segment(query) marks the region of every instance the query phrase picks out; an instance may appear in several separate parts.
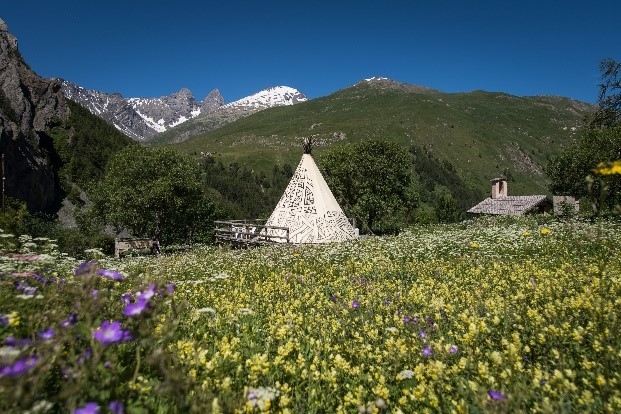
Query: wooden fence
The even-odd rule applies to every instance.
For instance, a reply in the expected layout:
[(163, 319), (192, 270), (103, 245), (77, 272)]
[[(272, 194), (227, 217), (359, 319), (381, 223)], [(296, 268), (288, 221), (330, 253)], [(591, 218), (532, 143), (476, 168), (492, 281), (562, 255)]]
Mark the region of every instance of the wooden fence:
[(280, 226), (268, 226), (264, 224), (265, 220), (223, 220), (221, 221), (214, 221), (215, 227), (215, 236), (217, 244), (229, 244), (234, 247), (245, 247), (278, 243), (289, 243), (289, 228)]

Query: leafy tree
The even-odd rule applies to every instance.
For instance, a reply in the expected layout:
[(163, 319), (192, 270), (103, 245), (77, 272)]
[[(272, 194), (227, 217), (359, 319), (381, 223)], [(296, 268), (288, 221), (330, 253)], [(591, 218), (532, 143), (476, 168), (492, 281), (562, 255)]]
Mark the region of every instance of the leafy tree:
[(551, 159), (545, 171), (551, 180), (550, 188), (553, 193), (563, 195), (571, 195), (585, 198), (590, 201), (594, 212), (599, 213), (603, 210), (612, 209), (621, 202), (621, 177), (617, 174), (613, 174), (607, 177), (599, 176), (593, 173), (598, 165), (621, 159), (621, 64), (611, 59), (604, 59), (600, 65), (602, 82), (599, 89), (598, 109), (590, 119), (588, 123), (588, 128), (577, 142), (567, 148), (559, 155)]
[(111, 159), (104, 178), (97, 187), (94, 196), (94, 213), (106, 223), (114, 225), (117, 229), (126, 228), (137, 236), (149, 236), (157, 238), (164, 243), (205, 241), (211, 236), (216, 208), (204, 191), (200, 170), (194, 160), (170, 148), (147, 148), (131, 146), (122, 150)]
[(599, 86), (598, 103), (598, 109), (594, 114), (589, 121), (590, 128), (607, 128), (621, 125), (621, 62), (617, 62), (609, 58), (601, 61), (600, 66), (601, 78), (602, 82)]
[(330, 187), (347, 215), (356, 217), (364, 230), (374, 233), (390, 233), (398, 231), (406, 222), (407, 215), (414, 208), (417, 198), (412, 186), (411, 160), (407, 152), (399, 145), (391, 141), (380, 139), (371, 139), (352, 145), (334, 147), (322, 154), (321, 163)]
[(585, 179), (599, 163), (619, 159), (621, 155), (621, 127), (604, 130), (591, 130), (584, 133), (576, 143), (568, 147), (556, 157), (550, 160), (545, 170), (551, 181), (550, 189), (554, 194), (565, 195), (572, 195), (582, 197), (589, 195)]

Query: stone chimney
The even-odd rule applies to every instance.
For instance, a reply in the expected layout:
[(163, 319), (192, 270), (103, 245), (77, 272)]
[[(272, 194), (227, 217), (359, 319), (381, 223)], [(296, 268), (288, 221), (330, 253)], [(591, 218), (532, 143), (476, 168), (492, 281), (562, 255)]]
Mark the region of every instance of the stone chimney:
[(492, 185), (491, 194), (491, 198), (494, 199), (500, 197), (506, 197), (507, 195), (507, 182), (505, 178), (496, 178), (491, 181)]

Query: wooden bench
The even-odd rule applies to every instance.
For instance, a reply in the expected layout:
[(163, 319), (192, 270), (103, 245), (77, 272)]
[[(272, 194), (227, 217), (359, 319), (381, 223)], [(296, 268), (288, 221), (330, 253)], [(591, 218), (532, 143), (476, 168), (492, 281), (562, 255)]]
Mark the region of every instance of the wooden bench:
[(115, 257), (120, 258), (124, 253), (132, 251), (149, 250), (153, 252), (156, 241), (151, 239), (143, 238), (116, 238), (115, 241)]

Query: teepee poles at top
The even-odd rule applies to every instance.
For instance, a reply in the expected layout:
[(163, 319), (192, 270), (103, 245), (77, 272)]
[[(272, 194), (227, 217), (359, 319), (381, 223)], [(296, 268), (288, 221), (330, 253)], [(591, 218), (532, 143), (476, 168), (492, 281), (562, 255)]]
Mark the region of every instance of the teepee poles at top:
[(304, 155), (305, 154), (311, 154), (312, 148), (314, 141), (312, 137), (305, 137), (303, 140)]

